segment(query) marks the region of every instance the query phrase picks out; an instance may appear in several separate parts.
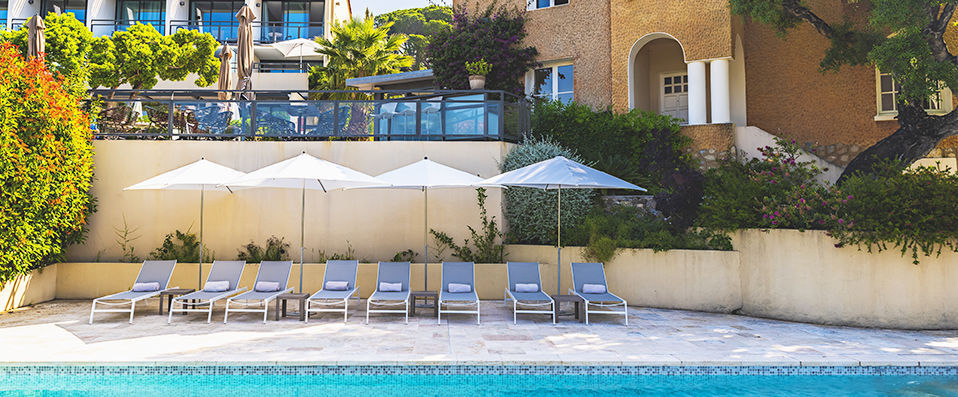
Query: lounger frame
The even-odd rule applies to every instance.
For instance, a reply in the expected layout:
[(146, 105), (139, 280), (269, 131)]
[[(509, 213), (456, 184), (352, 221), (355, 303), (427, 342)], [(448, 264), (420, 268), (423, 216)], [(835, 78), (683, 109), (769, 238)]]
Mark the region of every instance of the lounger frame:
[[(475, 286), (475, 266), (474, 262), (442, 262), (443, 269), (441, 281), (439, 298), (437, 302), (438, 307), (437, 324), (441, 324), (441, 316), (443, 313), (450, 314), (475, 314), (477, 317), (477, 325), (481, 324), (480, 320), (481, 316), (480, 312), (481, 306)], [(476, 298), (475, 300), (443, 300), (443, 293), (447, 288), (446, 272), (445, 265), (450, 264), (456, 265), (461, 264), (470, 264), (472, 267), (472, 278), (469, 284)], [(467, 310), (443, 309), (443, 305), (450, 307), (470, 307), (474, 306), (476, 310)], [(460, 282), (465, 280), (455, 280)]]
[[(569, 293), (580, 297), (584, 301), (585, 322), (587, 326), (589, 323), (589, 314), (623, 315), (626, 327), (628, 324), (628, 308), (626, 300), (616, 295), (609, 292), (607, 280), (604, 269), (604, 264), (598, 263), (602, 273), (602, 284), (606, 286), (606, 293), (619, 300), (621, 302), (592, 301), (587, 298), (586, 294), (581, 293), (574, 288), (578, 284), (576, 281), (575, 262), (572, 266), (573, 288), (569, 288)], [(622, 310), (611, 310), (617, 307), (622, 307)], [(590, 306), (599, 308), (590, 310)]]
[[(551, 315), (553, 324), (556, 324), (556, 309), (554, 300), (547, 294), (545, 294), (549, 301), (531, 301), (525, 302), (516, 298), (512, 291), (513, 283), (508, 267), (514, 264), (532, 264), (532, 262), (507, 262), (507, 286), (504, 293), (504, 305), (507, 305), (511, 299), (513, 306), (514, 324), (517, 324), (517, 314), (544, 314)], [(537, 275), (537, 280), (535, 280), (540, 292), (542, 291), (541, 276), (541, 272), (539, 268), (539, 263), (536, 262), (535, 264)], [(520, 308), (520, 305), (529, 308), (536, 308), (548, 306), (550, 310), (537, 310)]]
[[(172, 320), (174, 312), (183, 313), (208, 313), (207, 324), (211, 323), (212, 314), (215, 302), (237, 294), (246, 291), (247, 287), (240, 287), (220, 293), (204, 299), (197, 299), (200, 301), (193, 303), (185, 301), (195, 299), (189, 296), (197, 293), (195, 292), (190, 294), (174, 297), (170, 305), (168, 317), (168, 325)], [(242, 274), (242, 268), (239, 276), (234, 280), (230, 280), (233, 286), (237, 286)], [(221, 281), (219, 280), (210, 280), (214, 273), (212, 268), (206, 280), (207, 283), (211, 281)], [(230, 262), (242, 262), (245, 269), (245, 261), (227, 261)], [(197, 308), (197, 306), (206, 306), (206, 308)], [(177, 303), (181, 305), (179, 308), (176, 307)], [(211, 265), (215, 268), (216, 262)], [(202, 290), (196, 292), (203, 292)]]
[[(377, 279), (376, 286), (372, 295), (367, 299), (366, 314), (366, 324), (369, 324), (369, 313), (376, 313), (404, 314), (405, 318), (405, 323), (408, 324), (409, 314), (409, 307), (411, 295), (411, 287), (409, 286), (411, 278), (411, 266), (410, 262), (379, 262), (377, 273)], [(382, 266), (385, 264), (398, 264), (405, 265), (409, 270), (403, 283), (404, 291), (398, 291), (406, 293), (404, 300), (395, 300), (381, 299), (377, 298), (378, 289), (381, 282), (391, 282), (388, 280), (382, 280)], [(404, 308), (403, 310), (393, 309), (376, 309), (371, 305), (384, 306), (391, 306), (393, 307), (402, 305)], [(393, 282), (397, 280), (390, 280)]]
[[(94, 299), (92, 303), (89, 324), (93, 324), (95, 313), (129, 313), (129, 324), (133, 323), (136, 303), (140, 301), (158, 296), (163, 292), (169, 289), (175, 289), (179, 287), (168, 287), (172, 274), (172, 267), (165, 283), (162, 284), (162, 288), (156, 291), (148, 292), (144, 292), (143, 294), (131, 299), (110, 299), (111, 296), (123, 293), (121, 292), (107, 296)], [(111, 307), (130, 305), (129, 310), (125, 309), (97, 309), (98, 304)], [(166, 261), (145, 261), (141, 266), (134, 283), (138, 280), (148, 262), (168, 262)], [(174, 269), (177, 261), (172, 260)], [(131, 290), (123, 292), (133, 292)]]
[[(269, 294), (261, 299), (238, 299), (247, 293), (228, 298), (226, 302), (226, 308), (224, 316), (224, 324), (228, 323), (228, 316), (230, 312), (263, 313), (263, 323), (266, 324), (268, 317), (268, 310), (271, 302), (275, 300), (280, 295), (291, 292), (295, 289), (291, 288), (285, 288), (288, 284), (288, 280), (292, 265), (292, 261), (282, 261), (288, 265), (283, 285), (280, 289)], [(254, 288), (256, 283), (260, 281), (261, 273), (263, 269), (261, 264), (257, 274), (257, 277), (253, 284)], [(262, 309), (249, 309), (249, 307), (262, 305)], [(243, 306), (241, 308), (231, 308), (230, 304)]]
[[(348, 308), (350, 299), (360, 300), (360, 290), (356, 284), (358, 269), (358, 261), (354, 260), (346, 261), (327, 261), (325, 270), (324, 271), (323, 286), (318, 292), (307, 298), (305, 312), (305, 322), (309, 322), (310, 313), (327, 312), (343, 313), (344, 323), (348, 322)], [(328, 281), (349, 281), (351, 289), (347, 290), (348, 294), (342, 299), (319, 298), (315, 296), (325, 290), (325, 286)], [(347, 264), (354, 267), (353, 280), (327, 280), (331, 264), (342, 265)], [(334, 307), (342, 304), (342, 308)], [(313, 305), (320, 306), (314, 309)]]

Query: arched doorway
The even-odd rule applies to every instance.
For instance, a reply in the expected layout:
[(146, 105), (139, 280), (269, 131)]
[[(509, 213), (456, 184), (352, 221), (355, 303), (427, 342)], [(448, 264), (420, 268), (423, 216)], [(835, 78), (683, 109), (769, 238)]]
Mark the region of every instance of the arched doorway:
[(629, 62), (629, 109), (639, 109), (672, 116), (684, 120), (688, 120), (688, 95), (689, 81), (683, 46), (672, 36), (665, 33), (651, 33), (637, 40), (630, 51)]

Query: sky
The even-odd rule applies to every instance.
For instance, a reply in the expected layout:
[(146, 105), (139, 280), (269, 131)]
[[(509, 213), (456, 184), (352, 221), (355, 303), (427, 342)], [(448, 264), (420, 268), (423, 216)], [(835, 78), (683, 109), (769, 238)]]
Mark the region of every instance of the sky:
[(378, 15), (401, 9), (424, 7), (434, 3), (441, 5), (444, 3), (451, 4), (451, 1), (435, 0), (351, 0), (351, 4), (354, 16), (362, 16), (367, 7), (374, 15)]

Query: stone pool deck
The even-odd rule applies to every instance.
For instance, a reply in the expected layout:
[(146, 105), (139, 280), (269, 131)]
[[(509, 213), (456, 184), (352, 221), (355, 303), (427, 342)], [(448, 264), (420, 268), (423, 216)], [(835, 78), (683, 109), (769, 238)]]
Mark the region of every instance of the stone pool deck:
[(511, 312), (499, 301), (483, 301), (481, 326), (475, 324), (475, 316), (453, 315), (437, 326), (435, 318), (421, 313), (406, 325), (399, 316), (379, 315), (364, 325), (364, 303), (354, 305), (347, 324), (342, 323), (342, 316), (331, 313), (312, 317), (308, 324), (289, 318), (262, 324), (260, 314), (231, 314), (230, 324), (222, 324), (223, 310), (214, 311), (214, 323), (206, 324), (204, 314), (174, 315), (173, 325), (166, 325), (167, 316), (158, 316), (155, 299), (139, 305), (133, 326), (124, 314), (98, 314), (95, 325), (87, 325), (90, 301), (54, 301), (0, 315), (0, 363), (216, 363), (261, 362), (291, 364), (336, 364), (340, 365), (399, 364), (680, 365), (908, 365), (958, 365), (958, 331), (910, 331), (821, 326), (721, 314), (642, 308), (631, 309), (630, 326), (622, 326), (621, 317), (595, 316), (596, 322), (589, 326), (567, 319), (554, 327), (546, 316), (520, 315), (519, 325), (513, 325)]

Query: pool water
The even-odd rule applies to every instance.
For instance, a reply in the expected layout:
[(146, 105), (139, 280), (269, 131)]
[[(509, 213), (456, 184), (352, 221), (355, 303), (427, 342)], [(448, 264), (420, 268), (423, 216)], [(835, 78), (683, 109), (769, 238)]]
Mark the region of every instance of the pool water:
[(305, 396), (320, 395), (343, 396), (408, 396), (415, 397), (438, 396), (627, 396), (650, 395), (716, 396), (958, 396), (958, 376), (889, 376), (867, 375), (844, 376), (692, 375), (347, 375), (168, 375), (164, 374), (110, 375), (43, 374), (23, 375), (5, 375), (0, 372), (0, 395), (87, 396), (160, 396), (173, 395), (196, 396)]

